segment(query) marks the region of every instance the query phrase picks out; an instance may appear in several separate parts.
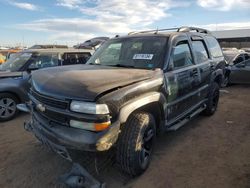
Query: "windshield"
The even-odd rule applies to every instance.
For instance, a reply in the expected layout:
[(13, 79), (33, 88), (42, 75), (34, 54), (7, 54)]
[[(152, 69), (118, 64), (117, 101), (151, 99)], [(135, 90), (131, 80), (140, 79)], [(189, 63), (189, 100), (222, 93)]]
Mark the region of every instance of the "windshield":
[(27, 61), (31, 58), (32, 54), (33, 53), (18, 53), (13, 56), (9, 56), (11, 57), (4, 63), (0, 66), (0, 70), (3, 71), (11, 71), (11, 72), (15, 71), (19, 71), (21, 67), (23, 67)]
[(155, 37), (149, 36), (151, 37), (135, 37), (119, 39), (114, 39), (110, 40), (103, 44), (89, 60), (87, 64), (103, 65), (107, 66), (130, 67), (141, 68), (148, 69), (161, 68), (164, 56), (164, 52), (167, 39), (164, 37)]

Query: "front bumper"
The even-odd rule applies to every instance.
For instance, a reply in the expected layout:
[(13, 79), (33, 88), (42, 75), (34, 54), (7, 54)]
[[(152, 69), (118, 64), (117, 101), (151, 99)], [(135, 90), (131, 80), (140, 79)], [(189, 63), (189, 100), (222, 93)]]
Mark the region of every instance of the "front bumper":
[(34, 112), (32, 112), (32, 118), (30, 122), (26, 123), (25, 128), (30, 131), (43, 143), (49, 146), (53, 150), (62, 155), (68, 156), (67, 149), (70, 149), (84, 151), (105, 151), (110, 149), (114, 145), (117, 140), (120, 130), (120, 126), (119, 122), (113, 123), (107, 130), (100, 132), (94, 132), (75, 128), (58, 125), (50, 125), (49, 121), (48, 121)]

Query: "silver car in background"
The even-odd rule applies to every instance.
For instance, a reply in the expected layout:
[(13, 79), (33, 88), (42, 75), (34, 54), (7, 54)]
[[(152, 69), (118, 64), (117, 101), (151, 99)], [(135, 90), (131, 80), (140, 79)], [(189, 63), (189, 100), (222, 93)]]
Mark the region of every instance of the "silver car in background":
[(227, 62), (227, 67), (226, 67), (224, 83), (221, 85), (225, 87), (229, 84), (237, 83), (235, 84), (250, 84), (250, 54), (242, 51), (232, 50), (231, 51), (227, 50), (225, 52), (224, 50), (224, 55)]

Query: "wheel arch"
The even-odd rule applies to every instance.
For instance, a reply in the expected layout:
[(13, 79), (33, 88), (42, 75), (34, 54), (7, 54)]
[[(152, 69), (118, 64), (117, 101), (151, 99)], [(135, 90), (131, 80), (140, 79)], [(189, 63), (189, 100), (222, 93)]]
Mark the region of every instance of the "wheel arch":
[(0, 91), (0, 94), (10, 94), (17, 98), (18, 102), (22, 102), (21, 98), (16, 92), (10, 91)]
[(213, 73), (212, 80), (210, 81), (215, 82), (221, 87), (221, 85), (223, 81), (224, 78), (223, 71), (222, 69), (219, 69)]
[(131, 114), (137, 111), (142, 111), (147, 112), (153, 115), (155, 119), (157, 127), (158, 128), (160, 128), (162, 120), (164, 120), (165, 116), (164, 110), (164, 106), (166, 106), (166, 99), (162, 93), (158, 92), (152, 92), (145, 95), (139, 97), (135, 99), (120, 109), (119, 120), (121, 124), (124, 124), (127, 120)]

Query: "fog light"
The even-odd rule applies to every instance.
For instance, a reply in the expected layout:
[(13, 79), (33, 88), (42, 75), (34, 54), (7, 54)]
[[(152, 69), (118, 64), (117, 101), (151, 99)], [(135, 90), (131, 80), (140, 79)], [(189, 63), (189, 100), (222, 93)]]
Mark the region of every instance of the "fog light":
[(70, 120), (70, 126), (76, 128), (87, 130), (96, 131), (101, 131), (106, 129), (110, 126), (111, 122), (110, 121), (101, 123), (91, 123), (79, 121), (74, 120)]

